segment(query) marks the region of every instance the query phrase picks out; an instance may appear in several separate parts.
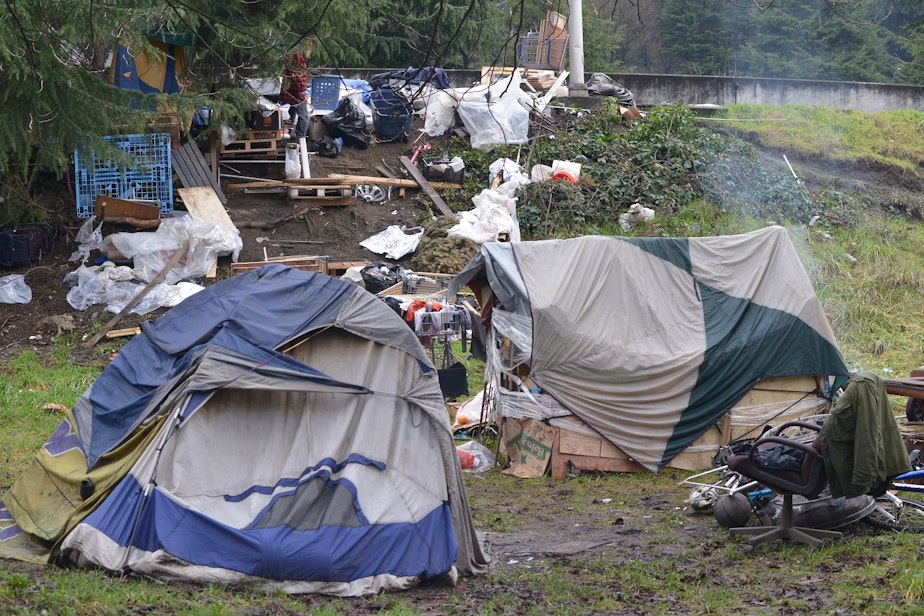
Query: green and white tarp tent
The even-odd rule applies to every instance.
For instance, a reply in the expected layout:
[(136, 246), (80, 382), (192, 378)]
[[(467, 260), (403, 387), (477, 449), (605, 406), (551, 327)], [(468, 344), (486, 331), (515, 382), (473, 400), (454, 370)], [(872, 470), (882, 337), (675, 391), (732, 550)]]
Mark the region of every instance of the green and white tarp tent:
[(756, 383), (769, 378), (799, 375), (835, 376), (848, 374), (831, 328), (785, 228), (771, 227), (735, 236), (688, 238), (631, 238), (592, 236), (561, 240), (486, 244), (449, 286), (450, 298), (467, 285), (488, 284), (494, 297), (489, 336), (512, 340), (515, 355), (530, 366), (530, 377), (539, 387), (643, 467), (657, 473), (727, 413)]

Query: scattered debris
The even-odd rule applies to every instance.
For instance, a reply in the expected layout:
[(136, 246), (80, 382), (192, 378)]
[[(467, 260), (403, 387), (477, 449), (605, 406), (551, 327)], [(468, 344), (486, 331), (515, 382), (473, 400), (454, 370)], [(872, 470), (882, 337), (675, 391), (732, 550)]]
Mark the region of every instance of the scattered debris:
[(49, 325), (55, 327), (56, 331), (55, 335), (59, 336), (64, 333), (72, 331), (76, 329), (76, 323), (72, 314), (59, 314), (57, 315), (50, 315), (38, 321), (37, 324), (40, 327)]
[(633, 203), (626, 213), (620, 214), (618, 218), (620, 226), (623, 231), (629, 231), (635, 228), (639, 222), (653, 220), (655, 213), (654, 209), (643, 206), (639, 203)]

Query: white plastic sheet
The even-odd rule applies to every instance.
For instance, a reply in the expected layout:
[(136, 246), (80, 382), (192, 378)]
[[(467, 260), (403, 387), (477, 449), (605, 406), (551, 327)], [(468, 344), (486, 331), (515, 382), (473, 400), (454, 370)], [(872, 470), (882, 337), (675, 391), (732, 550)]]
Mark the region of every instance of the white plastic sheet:
[(470, 135), (471, 146), (476, 149), (486, 150), (499, 145), (514, 145), (526, 143), (528, 139), (529, 111), (514, 98), (506, 97), (493, 102), (464, 103), (458, 106), (458, 114)]
[(459, 214), (459, 223), (450, 228), (447, 232), (448, 237), (452, 239), (466, 239), (479, 244), (497, 241), (500, 234), (507, 234), (510, 241), (520, 242), (520, 233), (518, 224), (516, 220), (516, 198), (507, 196), (496, 190), (483, 189), (481, 193), (472, 198), (475, 208)]
[(360, 245), (377, 254), (382, 254), (391, 259), (398, 259), (410, 253), (415, 251), (424, 232), (422, 228), (411, 233), (407, 232), (397, 225), (391, 225), (381, 232), (362, 241)]
[(25, 282), (23, 274), (12, 274), (0, 278), (0, 303), (9, 304), (27, 304), (31, 302), (32, 298), (32, 290)]
[(95, 225), (96, 219), (95, 214), (82, 224), (75, 237), (75, 241), (79, 248), (70, 256), (69, 261), (79, 261), (83, 263), (88, 259), (91, 252), (99, 248), (103, 242), (102, 233), (102, 221)]
[[(117, 307), (111, 312), (119, 312), (144, 286), (132, 281), (134, 276), (131, 268), (126, 266), (118, 266), (108, 261), (99, 266), (90, 267), (82, 265), (65, 277), (64, 282), (71, 285), (67, 298), (68, 303), (76, 310), (84, 311), (91, 306), (101, 304), (106, 305), (108, 311), (110, 306)], [(142, 315), (158, 307), (158, 293), (150, 292), (147, 297), (147, 302), (140, 302), (132, 312)]]
[(441, 136), (452, 128), (455, 112), (457, 112), (471, 138), (471, 146), (477, 149), (489, 149), (494, 146), (526, 143), (528, 138), (529, 112), (535, 101), (520, 88), (521, 77), (517, 72), (490, 85), (478, 85), (467, 88), (458, 88), (432, 91), (423, 95), (426, 105), (424, 116), (425, 120), (423, 132), (430, 136)]
[(230, 254), (235, 262), (243, 246), (238, 229), (223, 227), (212, 222), (203, 221), (187, 216), (179, 216), (163, 220), (156, 232), (113, 233), (109, 238), (120, 253), (133, 261), (135, 278), (147, 282), (152, 281), (185, 242), (189, 241), (188, 251), (165, 277), (165, 283), (174, 284), (179, 281), (200, 278), (209, 272), (216, 264), (218, 256)]
[[(116, 314), (122, 311), (146, 285), (134, 282), (134, 270), (127, 266), (120, 266), (108, 261), (98, 266), (90, 267), (82, 265), (65, 277), (64, 282), (71, 285), (66, 299), (73, 309), (82, 311), (94, 305), (104, 305), (107, 311)], [(200, 285), (187, 282), (181, 282), (175, 285), (162, 283), (154, 286), (147, 294), (130, 312), (134, 314), (144, 315), (158, 308), (175, 306), (187, 297), (205, 288)]]

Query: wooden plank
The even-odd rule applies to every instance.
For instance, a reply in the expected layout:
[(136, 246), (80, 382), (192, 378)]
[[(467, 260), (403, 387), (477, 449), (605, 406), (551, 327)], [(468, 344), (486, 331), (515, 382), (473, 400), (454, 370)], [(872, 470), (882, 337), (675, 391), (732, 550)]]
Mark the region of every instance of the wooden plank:
[(94, 207), (94, 214), (98, 220), (131, 219), (146, 221), (157, 221), (160, 217), (160, 206), (103, 195), (98, 195), (95, 200)]
[(179, 188), (178, 192), (187, 210), (194, 218), (215, 223), (226, 228), (236, 228), (214, 190), (210, 187), (192, 187), (190, 188)]
[(180, 178), (184, 186), (191, 188), (195, 186), (212, 186), (222, 203), (227, 203), (228, 199), (221, 190), (221, 186), (213, 176), (201, 152), (194, 142), (186, 142), (176, 153), (181, 166), (187, 175), (187, 179)]
[(542, 113), (555, 96), (557, 90), (565, 81), (569, 75), (569, 71), (563, 71), (558, 77), (554, 83), (543, 96), (536, 100), (534, 107), (538, 112)]
[(256, 262), (243, 262), (233, 263), (231, 267), (232, 276), (259, 268), (270, 263), (279, 263), (299, 270), (316, 272), (326, 274), (328, 273), (328, 256), (288, 256), (286, 257), (275, 257)]
[(201, 152), (194, 142), (188, 142), (173, 152), (172, 163), (173, 170), (184, 187), (212, 186), (222, 204), (227, 204), (227, 198), (223, 193), (220, 184), (211, 172)]
[[(399, 178), (387, 178), (374, 176), (352, 175), (332, 173), (326, 177), (330, 179), (353, 185), (366, 184), (375, 184), (383, 186), (388, 186), (406, 188), (420, 188), (420, 184), (416, 180)], [(434, 188), (449, 189), (459, 189), (460, 185), (456, 183), (442, 182), (429, 182), (429, 185)]]
[(217, 133), (212, 133), (209, 138), (209, 165), (212, 177), (217, 181), (220, 181), (219, 166), (220, 161), (219, 150), (220, 140)]
[(395, 175), (388, 169), (381, 165), (376, 165), (375, 170), (379, 172), (383, 177), (390, 178), (394, 179)]
[(106, 338), (109, 339), (120, 337), (134, 336), (141, 333), (140, 327), (133, 327), (131, 328), (121, 329), (117, 330), (113, 330), (106, 332)]
[(450, 216), (454, 216), (454, 214), (442, 199), (435, 191), (431, 185), (416, 166), (407, 156), (401, 156), (400, 159), (401, 162), (421, 188), (431, 199), (440, 211), (445, 215)]
[(365, 261), (328, 261), (328, 274), (332, 276), (339, 277), (346, 273), (347, 270), (353, 267), (360, 267), (369, 264)]
[(119, 313), (114, 316), (99, 332), (83, 345), (86, 348), (92, 348), (104, 336), (149, 293), (152, 289), (163, 281), (167, 275), (179, 261), (188, 252), (190, 241), (187, 239), (157, 275), (126, 304)]
[(290, 180), (282, 181), (274, 180), (246, 182), (229, 184), (229, 188), (242, 189), (277, 189), (281, 187), (296, 189), (315, 190), (322, 190), (326, 189), (337, 190), (351, 190), (353, 185), (338, 180), (325, 178), (315, 178), (309, 183), (304, 180)]

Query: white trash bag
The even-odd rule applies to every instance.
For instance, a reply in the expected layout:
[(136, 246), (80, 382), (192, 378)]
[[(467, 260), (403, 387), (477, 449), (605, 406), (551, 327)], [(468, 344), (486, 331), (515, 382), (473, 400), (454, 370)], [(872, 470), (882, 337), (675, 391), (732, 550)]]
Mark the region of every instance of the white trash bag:
[(489, 448), (482, 444), (476, 441), (469, 441), (456, 447), (460, 462), (463, 471), (470, 472), (484, 472), (489, 470), (495, 465), (495, 457)]
[(25, 283), (23, 274), (12, 274), (0, 278), (0, 303), (9, 304), (27, 304), (31, 302), (32, 298), (32, 289)]

